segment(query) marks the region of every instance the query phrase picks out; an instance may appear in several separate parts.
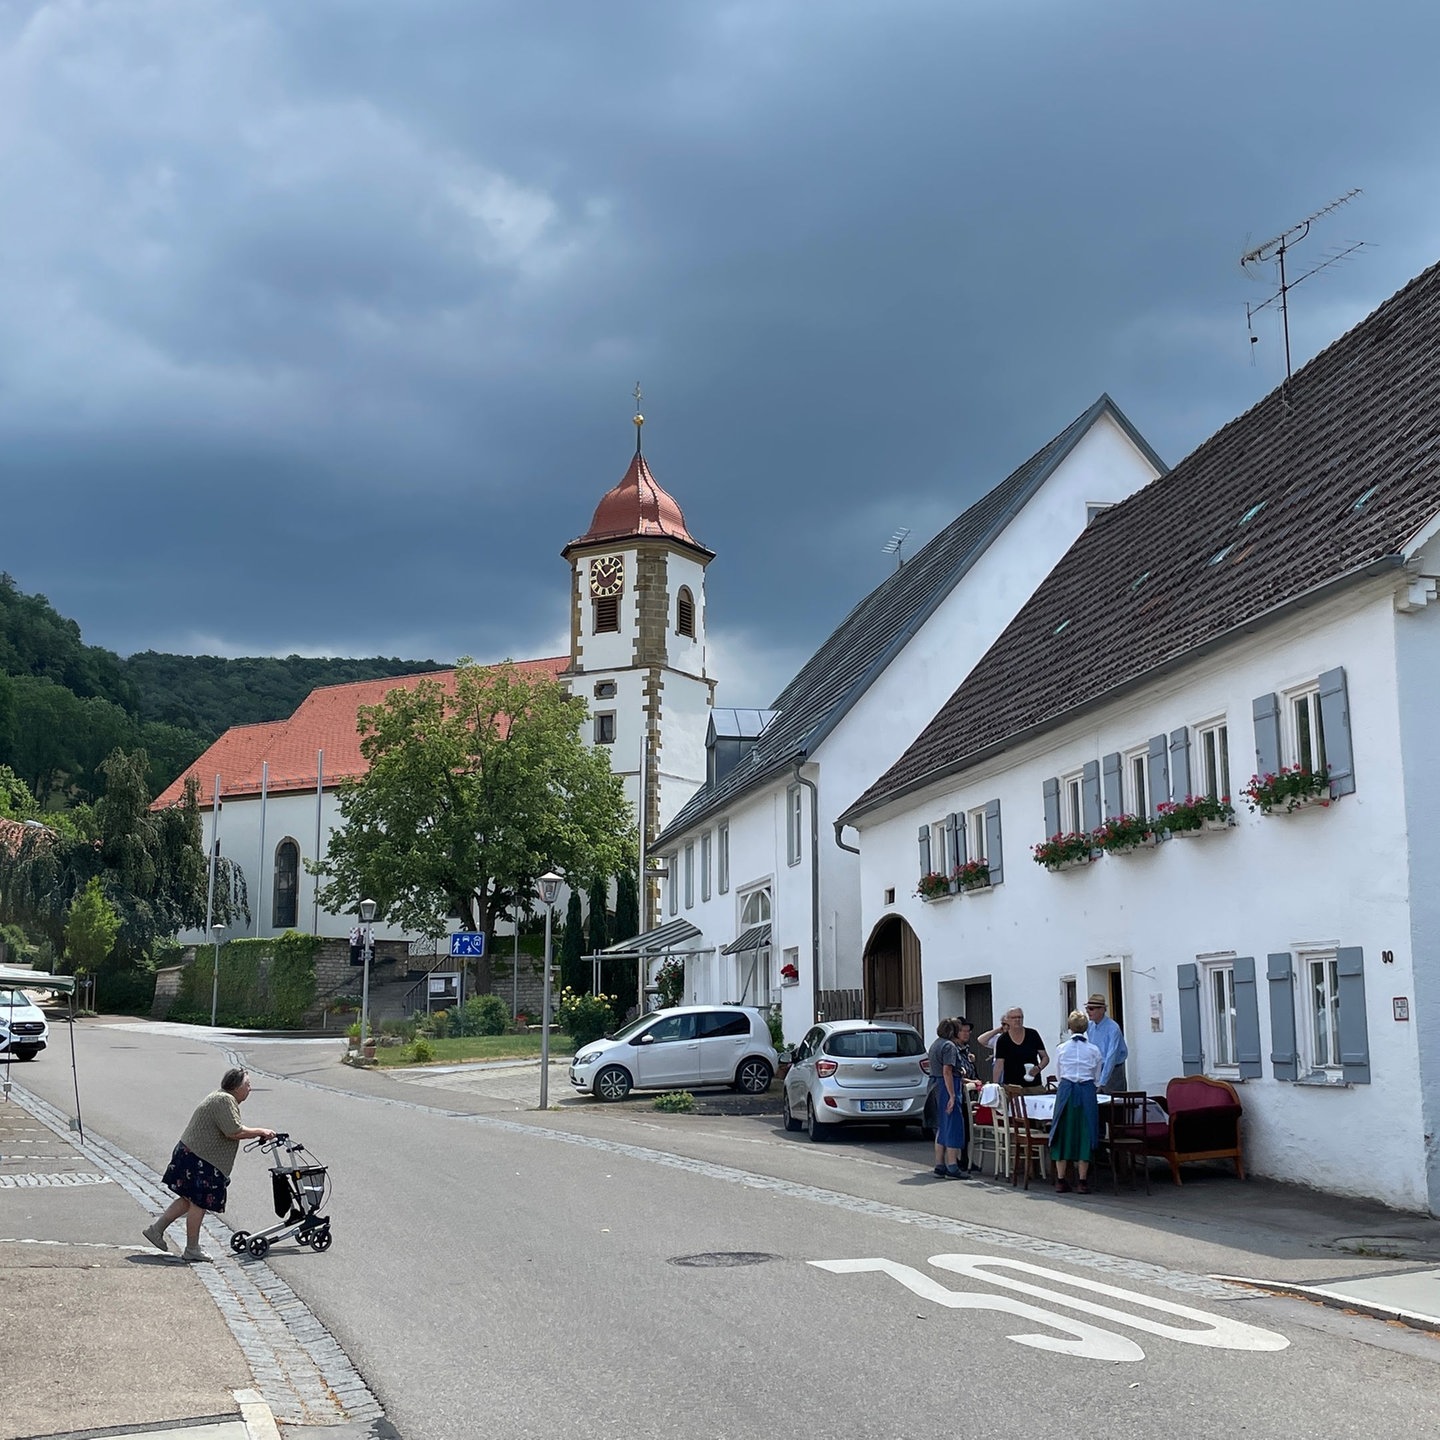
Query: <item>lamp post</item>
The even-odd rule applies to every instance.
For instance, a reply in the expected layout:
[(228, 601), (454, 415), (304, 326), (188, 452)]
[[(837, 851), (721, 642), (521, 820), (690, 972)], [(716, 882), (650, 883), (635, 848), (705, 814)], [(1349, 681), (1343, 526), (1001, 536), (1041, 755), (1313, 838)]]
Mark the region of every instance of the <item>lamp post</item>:
[(368, 1006), (370, 967), (373, 948), (373, 933), (372, 924), (377, 908), (376, 902), (367, 898), (360, 901), (359, 912), (364, 931), (362, 939), (363, 957), (362, 1004), (360, 1026), (360, 1058), (364, 1059), (366, 1041), (368, 1033)]
[(539, 878), (542, 901), (546, 908), (544, 963), (542, 986), (542, 1014), (540, 1104), (542, 1110), (548, 1109), (548, 1078), (550, 1019), (553, 909), (563, 878), (551, 870)]
[(211, 926), (214, 943), (214, 955), (212, 971), (212, 1005), (211, 1022), (212, 1028), (216, 1027), (218, 1003), (218, 977), (221, 937), (225, 928), (224, 923), (216, 922)]

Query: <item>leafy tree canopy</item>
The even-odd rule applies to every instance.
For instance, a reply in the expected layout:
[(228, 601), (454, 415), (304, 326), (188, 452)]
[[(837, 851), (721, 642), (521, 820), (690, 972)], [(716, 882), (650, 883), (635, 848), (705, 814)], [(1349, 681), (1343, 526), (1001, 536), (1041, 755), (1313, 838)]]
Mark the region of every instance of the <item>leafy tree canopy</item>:
[(412, 691), (393, 691), (378, 705), (361, 710), (362, 751), (370, 764), (366, 776), (341, 794), (342, 824), (321, 866), (321, 902), (335, 913), (351, 912), (362, 894), (375, 898), (389, 920), (419, 933), (443, 934), (447, 915), (459, 914), (467, 928), (493, 934), (494, 921), (534, 889), (535, 878), (551, 866), (572, 877), (613, 873), (634, 852), (633, 821), (619, 778), (612, 773), (606, 753), (587, 746), (580, 733), (588, 708), (548, 676), (533, 676), (509, 664), (481, 668), (466, 659), (458, 667), (453, 695), (435, 681), (423, 681)]
[(113, 905), (106, 899), (101, 881), (97, 876), (89, 880), (72, 903), (65, 927), (66, 957), (76, 972), (93, 971), (110, 955), (120, 928), (120, 919)]

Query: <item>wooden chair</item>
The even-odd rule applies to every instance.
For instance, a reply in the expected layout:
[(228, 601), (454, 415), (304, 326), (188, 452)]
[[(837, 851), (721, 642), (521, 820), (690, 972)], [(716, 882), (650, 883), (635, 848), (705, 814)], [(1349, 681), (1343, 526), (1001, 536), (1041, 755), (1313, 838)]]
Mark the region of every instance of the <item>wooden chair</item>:
[(1112, 1174), (1112, 1188), (1118, 1194), (1118, 1163), (1123, 1158), (1128, 1166), (1131, 1189), (1135, 1189), (1137, 1165), (1144, 1172), (1147, 1196), (1151, 1189), (1146, 1147), (1150, 1135), (1147, 1129), (1146, 1112), (1148, 1097), (1144, 1092), (1111, 1092), (1109, 1106), (1101, 1106), (1101, 1116), (1105, 1124), (1104, 1142)]
[(969, 1130), (970, 1156), (973, 1162), (983, 1168), (984, 1152), (988, 1148), (992, 1154), (993, 1173), (997, 1179), (1009, 1173), (1010, 1131), (1007, 1110), (1004, 1104), (988, 1107), (977, 1104), (978, 1090), (966, 1085)]
[(1159, 1155), (1168, 1161), (1175, 1185), (1181, 1185), (1179, 1166), (1182, 1162), (1215, 1159), (1233, 1159), (1239, 1179), (1244, 1179), (1240, 1129), (1242, 1107), (1235, 1087), (1226, 1081), (1195, 1075), (1175, 1078), (1167, 1084), (1164, 1104), (1169, 1117), (1166, 1125), (1147, 1126), (1146, 1155)]
[(1042, 1179), (1047, 1178), (1047, 1164), (1049, 1144), (1048, 1127), (1041, 1127), (1030, 1119), (1024, 1101), (1028, 1092), (1018, 1087), (1007, 1087), (1011, 1158), (1011, 1172), (1012, 1186), (1018, 1183), (1023, 1169), (1024, 1188), (1028, 1190), (1032, 1161), (1036, 1166)]

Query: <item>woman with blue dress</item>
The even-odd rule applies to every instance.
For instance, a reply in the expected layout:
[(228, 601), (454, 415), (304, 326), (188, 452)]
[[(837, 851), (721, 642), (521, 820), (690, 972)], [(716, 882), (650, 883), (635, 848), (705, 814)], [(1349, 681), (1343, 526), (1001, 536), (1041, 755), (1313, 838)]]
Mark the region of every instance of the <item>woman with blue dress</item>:
[(1056, 1193), (1068, 1193), (1072, 1188), (1066, 1176), (1072, 1160), (1077, 1167), (1076, 1193), (1089, 1194), (1088, 1175), (1091, 1159), (1099, 1147), (1098, 1081), (1106, 1063), (1103, 1052), (1087, 1038), (1088, 1022), (1086, 1015), (1077, 1010), (1071, 1013), (1068, 1022), (1070, 1038), (1059, 1046), (1056, 1058), (1056, 1072), (1059, 1081), (1050, 1136), (1050, 1153), (1055, 1163)]

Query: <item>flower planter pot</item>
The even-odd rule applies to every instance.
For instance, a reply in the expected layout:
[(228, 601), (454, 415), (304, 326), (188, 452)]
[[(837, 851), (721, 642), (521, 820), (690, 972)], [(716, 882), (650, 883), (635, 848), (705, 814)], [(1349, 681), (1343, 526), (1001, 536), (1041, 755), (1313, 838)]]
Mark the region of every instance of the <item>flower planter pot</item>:
[(1306, 809), (1327, 807), (1332, 801), (1327, 790), (1318, 794), (1294, 797), (1275, 805), (1266, 814), (1283, 815)]
[(1171, 830), (1171, 834), (1178, 838), (1186, 838), (1211, 834), (1227, 831), (1234, 827), (1231, 821), (1223, 818), (1204, 819), (1198, 828)]
[(1056, 873), (1084, 867), (1090, 865), (1096, 857), (1092, 854), (1069, 859), (1047, 867)]
[(930, 904), (948, 901), (954, 898), (956, 891), (948, 891), (933, 895), (921, 895), (920, 897), (923, 903)]
[(961, 887), (961, 894), (978, 894), (990, 892), (995, 888), (991, 882), (987, 881), (982, 884), (975, 884)]
[(782, 976), (780, 979), (780, 984), (783, 988), (798, 985), (799, 981), (799, 976), (789, 977)]
[(1132, 845), (1106, 849), (1105, 853), (1112, 855), (1128, 855), (1153, 851), (1158, 845), (1160, 837), (1158, 833), (1152, 831)]

